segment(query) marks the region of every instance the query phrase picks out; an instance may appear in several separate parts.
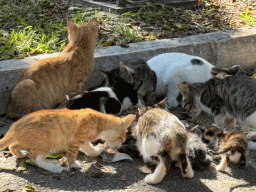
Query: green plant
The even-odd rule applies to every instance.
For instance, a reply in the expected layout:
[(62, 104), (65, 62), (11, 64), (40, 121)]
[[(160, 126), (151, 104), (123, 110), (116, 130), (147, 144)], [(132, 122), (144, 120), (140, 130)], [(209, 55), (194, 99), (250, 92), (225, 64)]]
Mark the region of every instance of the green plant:
[(249, 15), (249, 9), (247, 6), (245, 13), (243, 14), (244, 13), (239, 13), (240, 17), (239, 20), (240, 20), (250, 25), (254, 24), (256, 21), (256, 19), (253, 17)]

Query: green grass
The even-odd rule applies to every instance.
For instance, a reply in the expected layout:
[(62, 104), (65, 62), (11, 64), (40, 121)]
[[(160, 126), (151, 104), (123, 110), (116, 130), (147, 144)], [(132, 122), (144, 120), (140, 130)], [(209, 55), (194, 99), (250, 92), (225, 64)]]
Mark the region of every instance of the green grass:
[(253, 17), (249, 15), (249, 8), (247, 7), (244, 13), (240, 13), (239, 15), (240, 15), (239, 21), (240, 20), (244, 22), (249, 25), (253, 25), (256, 21), (256, 19)]
[[(232, 27), (236, 25), (236, 22), (232, 21), (228, 24), (224, 24), (216, 19), (212, 22), (208, 17), (216, 13), (216, 5), (206, 6), (202, 2), (212, 1), (210, 0), (200, 0), (202, 7), (175, 8), (170, 6), (162, 5), (157, 7), (149, 3), (144, 4), (139, 11), (135, 13), (129, 12), (119, 16), (111, 16), (110, 13), (103, 15), (96, 11), (88, 11), (86, 7), (77, 5), (76, 8), (70, 9), (69, 1), (64, 3), (60, 0), (0, 0), (0, 60), (25, 57), (42, 53), (50, 53), (62, 51), (64, 47), (68, 45), (66, 18), (69, 17), (79, 26), (84, 25), (93, 17), (97, 17), (99, 22), (100, 27), (98, 40), (94, 49), (104, 46), (119, 45), (125, 47), (130, 43), (155, 39), (180, 37), (180, 34), (190, 35), (202, 33), (223, 29), (228, 25)], [(249, 14), (249, 7), (245, 12), (240, 14), (239, 20), (247, 24), (251, 25), (255, 23), (255, 18)], [(154, 29), (163, 30), (165, 37), (156, 34)], [(149, 31), (152, 26), (153, 31)], [(143, 27), (142, 23), (146, 23)]]

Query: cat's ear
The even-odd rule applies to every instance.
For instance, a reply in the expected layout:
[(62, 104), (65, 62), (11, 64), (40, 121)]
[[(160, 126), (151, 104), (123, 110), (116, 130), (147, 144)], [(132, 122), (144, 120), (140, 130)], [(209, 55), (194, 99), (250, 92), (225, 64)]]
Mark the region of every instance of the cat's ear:
[(127, 130), (132, 123), (136, 117), (136, 115), (131, 114), (129, 115), (128, 115), (122, 118), (123, 121), (125, 125), (124, 125)]
[(166, 108), (166, 102), (167, 98), (164, 98), (163, 100), (153, 106), (156, 108), (158, 108), (162, 109)]
[(104, 77), (105, 81), (105, 85), (104, 86), (110, 87), (110, 84), (108, 75), (108, 71), (106, 71), (99, 69), (99, 70)]
[(178, 89), (182, 94), (183, 96), (187, 94), (189, 91), (189, 90), (188, 86), (182, 83), (180, 83), (176, 85)]
[(141, 116), (145, 114), (147, 110), (146, 107), (144, 108), (138, 108), (139, 115)]
[(73, 40), (76, 36), (76, 35), (78, 28), (76, 24), (69, 18), (67, 18), (68, 32), (68, 36), (69, 42), (72, 42)]
[(88, 27), (94, 30), (98, 30), (98, 23), (97, 18), (94, 18), (90, 20), (86, 25), (86, 27)]
[(231, 75), (235, 75), (239, 72), (241, 68), (240, 65), (236, 65), (232, 66), (232, 67), (228, 69)]

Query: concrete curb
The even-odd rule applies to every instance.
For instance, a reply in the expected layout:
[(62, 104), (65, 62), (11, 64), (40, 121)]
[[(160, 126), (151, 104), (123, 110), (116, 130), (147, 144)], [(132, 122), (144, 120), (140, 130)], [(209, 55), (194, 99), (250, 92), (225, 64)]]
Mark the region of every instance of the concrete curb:
[[(85, 86), (87, 88), (98, 85), (103, 78), (97, 69), (109, 70), (118, 65), (120, 61), (125, 62), (131, 59), (137, 59), (139, 58), (147, 60), (159, 54), (169, 52), (181, 52), (202, 57), (214, 65), (221, 67), (229, 67), (235, 65), (240, 65), (244, 68), (251, 68), (256, 67), (256, 27), (252, 28), (231, 30), (226, 32), (215, 32), (204, 34), (191, 36), (183, 38), (167, 39), (143, 42), (130, 44), (130, 48), (124, 48), (117, 46), (99, 49), (95, 53), (95, 64), (96, 66), (94, 71), (90, 76)], [(30, 57), (22, 59), (17, 59), (0, 61), (0, 115), (5, 114), (8, 100), (9, 100), (11, 92), (14, 87), (24, 68), (25, 68), (33, 62), (44, 58), (56, 56), (58, 53), (47, 54)]]

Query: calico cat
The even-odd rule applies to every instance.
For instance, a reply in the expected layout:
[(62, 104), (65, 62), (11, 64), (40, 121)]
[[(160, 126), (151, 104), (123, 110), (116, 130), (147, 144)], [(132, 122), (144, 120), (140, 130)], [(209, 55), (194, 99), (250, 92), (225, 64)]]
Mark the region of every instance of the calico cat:
[[(117, 67), (109, 71), (101, 71), (104, 73), (108, 76), (109, 79), (116, 77), (120, 77), (127, 83), (131, 84), (134, 90), (137, 91), (138, 95), (138, 101), (137, 101), (139, 104), (144, 106), (149, 105), (153, 105), (154, 97), (154, 92), (156, 88), (156, 75), (154, 71), (150, 70), (150, 69), (145, 61), (141, 59), (137, 59), (139, 60), (132, 60), (128, 61), (125, 66), (121, 61), (120, 63)], [(110, 87), (112, 83), (110, 80), (110, 85)], [(109, 80), (105, 80), (105, 84), (107, 81)]]
[(202, 137), (202, 138), (206, 144), (207, 143), (213, 150), (209, 150), (215, 155), (222, 155), (222, 158), (220, 163), (216, 168), (216, 170), (220, 171), (224, 171), (230, 161), (231, 162), (237, 164), (242, 168), (246, 166), (246, 159), (248, 155), (248, 146), (247, 141), (245, 136), (242, 132), (236, 131), (223, 131), (218, 127), (213, 124), (208, 126), (203, 130), (204, 133)]
[(234, 128), (237, 120), (240, 122), (244, 122), (245, 124), (256, 128), (256, 79), (255, 79), (243, 74), (239, 74), (234, 76), (228, 76), (224, 78), (213, 78), (204, 83), (195, 83), (186, 85), (182, 83), (177, 85), (177, 87), (181, 92), (183, 96), (182, 106), (183, 106), (190, 117), (194, 118), (199, 115), (202, 110), (214, 116), (215, 122), (216, 125), (224, 129), (230, 130)]
[(203, 142), (201, 138), (203, 133), (198, 129), (198, 125), (190, 130), (188, 130), (188, 139), (187, 146), (188, 156), (190, 160), (192, 167), (197, 170), (201, 169), (205, 169), (209, 168), (213, 159), (212, 155), (208, 150), (207, 144)]
[(73, 96), (82, 91), (83, 84), (87, 77), (94, 67), (94, 60), (93, 56), (94, 48), (96, 42), (98, 29), (98, 23), (96, 18), (93, 18), (87, 25), (78, 27), (70, 18), (67, 19), (69, 44), (58, 56), (50, 58), (46, 58), (33, 63), (24, 70), (13, 90), (11, 96), (7, 109), (7, 115), (11, 118), (19, 118), (29, 113), (43, 109), (50, 109), (56, 104), (65, 101), (66, 95)]
[[(127, 109), (133, 105), (135, 105), (138, 99), (137, 92), (138, 91), (133, 90), (132, 85), (125, 83), (123, 79), (119, 77), (115, 77), (114, 81), (111, 84), (113, 85), (110, 87), (101, 87), (93, 90), (87, 91), (84, 92), (77, 95), (70, 99), (68, 99), (61, 104), (57, 107), (55, 108), (61, 108), (65, 107), (69, 109), (73, 109), (90, 108), (94, 109), (103, 113), (109, 113), (117, 115), (119, 115), (122, 111)], [(107, 86), (111, 86), (109, 85), (107, 84)]]
[(187, 143), (188, 139), (185, 126), (180, 122), (178, 118), (165, 110), (158, 108), (146, 107), (148, 108), (138, 108), (140, 117), (136, 126), (133, 130), (133, 136), (137, 138), (137, 146), (145, 162), (157, 164), (157, 166), (154, 173), (148, 175), (145, 179), (146, 183), (152, 184), (156, 184), (162, 181), (171, 162), (177, 161), (182, 173), (182, 176), (185, 177), (192, 178), (194, 175), (187, 153)]
[(104, 114), (91, 109), (70, 110), (65, 108), (64, 109), (46, 110), (41, 110), (25, 116), (14, 123), (12, 125), (4, 138), (0, 140), (0, 151), (4, 149), (8, 146), (13, 154), (18, 158), (22, 158), (26, 156), (21, 150), (29, 150), (31, 153), (31, 159), (40, 167), (54, 173), (60, 173), (65, 169), (59, 165), (45, 161), (45, 156), (49, 153), (57, 152), (63, 150), (67, 151), (67, 159), (69, 167), (79, 167), (79, 163), (75, 161), (79, 148), (85, 151), (86, 154), (92, 156), (99, 156), (103, 150), (103, 148), (92, 146), (91, 141), (101, 138), (104, 140), (106, 145), (112, 149), (118, 149), (126, 139), (126, 133), (127, 129), (136, 117), (135, 115), (129, 115), (123, 118), (121, 118), (108, 114)]
[(225, 74), (230, 75), (236, 74), (239, 70), (241, 66), (235, 66), (230, 69), (223, 69), (215, 67), (205, 60), (199, 57), (195, 56), (188, 55), (183, 53), (165, 53), (156, 56), (147, 61), (149, 68), (155, 72), (157, 77), (157, 82), (155, 96), (160, 98), (167, 96), (167, 104), (169, 108), (178, 106), (177, 98), (179, 94), (179, 90), (177, 89), (176, 84), (186, 82), (190, 83), (201, 82), (205, 82), (214, 76), (219, 75), (221, 77), (225, 76)]

